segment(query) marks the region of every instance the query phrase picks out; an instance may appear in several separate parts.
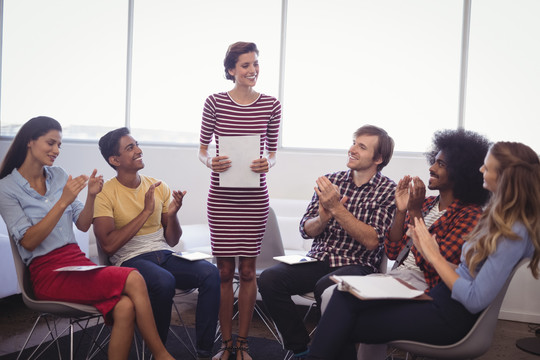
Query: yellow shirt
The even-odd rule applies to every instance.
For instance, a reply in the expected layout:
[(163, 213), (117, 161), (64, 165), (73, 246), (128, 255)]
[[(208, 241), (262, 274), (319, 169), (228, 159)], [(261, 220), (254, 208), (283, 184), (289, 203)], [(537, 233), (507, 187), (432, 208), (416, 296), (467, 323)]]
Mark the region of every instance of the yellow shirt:
[[(99, 217), (113, 217), (116, 229), (122, 228), (140, 214), (144, 208), (145, 195), (151, 185), (159, 181), (159, 180), (142, 175), (140, 175), (141, 181), (140, 185), (136, 189), (126, 187), (119, 182), (116, 177), (109, 180), (105, 183), (101, 192), (97, 195), (94, 206), (94, 218)], [(171, 192), (169, 187), (163, 181), (155, 190), (154, 196), (155, 204), (155, 210), (137, 234), (138, 235), (145, 235), (153, 233), (162, 228), (161, 219), (161, 215), (168, 212), (168, 208), (170, 201)]]
[[(112, 217), (114, 221), (116, 230), (121, 228), (134, 219), (137, 215), (141, 213), (144, 207), (145, 195), (151, 185), (159, 181), (155, 179), (141, 175), (141, 184), (135, 189), (126, 187), (119, 183), (116, 178), (108, 180), (104, 185), (102, 190), (96, 198), (94, 209), (94, 218), (99, 217)], [(162, 214), (167, 213), (171, 194), (170, 188), (163, 182), (155, 189), (154, 195), (155, 205), (154, 211), (136, 235), (132, 238), (112, 255), (109, 259), (113, 265), (119, 266), (127, 260), (136, 256), (150, 252), (164, 250), (172, 251), (171, 247), (167, 244), (163, 234), (163, 228), (161, 222)]]

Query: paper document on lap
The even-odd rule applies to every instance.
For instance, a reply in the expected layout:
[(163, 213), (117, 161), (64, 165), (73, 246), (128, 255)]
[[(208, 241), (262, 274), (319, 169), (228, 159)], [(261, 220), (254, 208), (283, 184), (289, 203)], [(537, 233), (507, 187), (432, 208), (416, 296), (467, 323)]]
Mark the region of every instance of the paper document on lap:
[(90, 265), (88, 266), (68, 266), (56, 269), (53, 271), (88, 271), (105, 267), (104, 265)]
[(201, 252), (176, 252), (172, 254), (174, 255), (184, 259), (191, 261), (207, 259), (211, 259), (213, 256), (209, 254)]
[(319, 260), (307, 256), (295, 255), (285, 255), (283, 256), (277, 256), (273, 257), (273, 259), (290, 265), (307, 263), (311, 262), (315, 262)]
[(393, 277), (382, 274), (368, 276), (355, 276), (351, 275), (343, 276), (331, 276), (330, 279), (338, 284), (338, 289), (342, 291), (347, 291), (359, 298), (364, 300), (375, 299), (410, 299), (427, 300), (432, 299), (423, 293), (425, 292), (416, 289), (404, 282)]

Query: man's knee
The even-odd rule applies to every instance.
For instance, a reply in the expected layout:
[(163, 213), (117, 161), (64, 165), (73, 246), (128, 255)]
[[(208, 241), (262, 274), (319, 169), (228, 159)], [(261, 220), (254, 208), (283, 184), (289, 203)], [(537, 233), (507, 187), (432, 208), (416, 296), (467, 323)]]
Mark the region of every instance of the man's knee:
[(158, 298), (163, 299), (172, 299), (174, 297), (176, 289), (176, 282), (174, 276), (170, 273), (167, 272), (161, 276), (152, 278), (151, 280), (147, 280), (147, 285), (149, 294), (152, 299)]
[(321, 300), (323, 292), (328, 288), (335, 284), (330, 278), (329, 276), (325, 276), (318, 280), (315, 286), (314, 291), (315, 298), (320, 307), (321, 304)]
[(258, 279), (258, 285), (259, 291), (263, 297), (265, 293), (273, 291), (280, 283), (279, 278), (280, 280), (279, 272), (273, 267), (264, 270), (261, 274)]
[(200, 286), (206, 286), (212, 288), (219, 288), (221, 280), (219, 270), (213, 265), (205, 261), (209, 265), (198, 266), (197, 270), (201, 275), (201, 282)]

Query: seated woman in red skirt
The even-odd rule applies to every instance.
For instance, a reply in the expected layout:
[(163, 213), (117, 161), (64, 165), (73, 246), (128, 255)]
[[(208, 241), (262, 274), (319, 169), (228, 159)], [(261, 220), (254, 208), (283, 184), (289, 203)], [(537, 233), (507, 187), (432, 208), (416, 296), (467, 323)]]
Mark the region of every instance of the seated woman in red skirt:
[[(107, 323), (112, 325), (111, 337), (108, 348), (108, 359), (127, 359), (130, 349), (136, 324), (155, 359), (172, 359), (160, 339), (155, 324), (145, 283), (141, 275), (133, 268), (107, 267), (86, 271), (54, 271), (65, 266), (94, 265), (79, 248), (73, 232), (72, 221), (81, 231), (87, 231), (92, 223), (94, 199), (101, 190), (103, 183), (102, 176), (96, 176), (96, 169), (90, 176), (82, 175), (72, 179), (62, 168), (52, 166), (60, 151), (62, 127), (56, 120), (48, 117), (38, 117), (30, 120), (23, 125), (15, 137), (0, 168), (0, 214), (4, 220), (11, 238), (15, 241), (21, 257), (29, 269), (34, 292), (37, 299), (65, 301), (95, 306), (103, 315)], [(85, 205), (77, 199), (78, 193), (88, 185), (88, 193)]]

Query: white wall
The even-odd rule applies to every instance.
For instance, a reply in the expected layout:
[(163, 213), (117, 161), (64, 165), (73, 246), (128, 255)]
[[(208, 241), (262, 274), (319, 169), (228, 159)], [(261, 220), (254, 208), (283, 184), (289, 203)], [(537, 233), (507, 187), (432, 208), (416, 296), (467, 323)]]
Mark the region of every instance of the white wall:
[[(180, 218), (184, 224), (199, 223), (206, 220), (206, 198), (208, 190), (210, 170), (200, 163), (197, 156), (198, 148), (194, 147), (169, 147), (147, 146), (142, 145), (143, 157), (145, 164), (144, 174), (163, 180), (173, 189), (188, 190), (183, 208), (179, 212)], [(276, 167), (272, 168), (267, 178), (270, 196), (272, 198), (305, 199), (307, 204), (313, 194), (316, 178), (327, 173), (345, 169), (346, 159), (346, 151), (338, 153), (278, 151)], [(75, 176), (84, 173), (89, 175), (94, 168), (107, 179), (114, 177), (114, 170), (107, 164), (99, 152), (97, 144), (63, 143), (61, 153), (55, 164), (62, 167), (69, 173)], [(428, 167), (424, 157), (405, 157), (395, 156), (390, 164), (383, 170), (384, 174), (396, 180), (405, 174), (418, 175), (427, 181)], [(3, 158), (11, 141), (2, 139), (0, 143), (0, 156)], [(86, 194), (81, 194), (80, 198), (84, 199)]]
[[(188, 190), (183, 207), (178, 213), (182, 224), (206, 222), (206, 197), (209, 185), (209, 170), (197, 160), (197, 147), (160, 147), (143, 145), (143, 158), (146, 165), (143, 173), (164, 180), (172, 189)], [(278, 150), (277, 164), (268, 175), (268, 185), (271, 198), (301, 199), (307, 202), (311, 199), (316, 178), (324, 174), (345, 168), (346, 160), (346, 153), (328, 153), (312, 151), (307, 152)], [(522, 267), (511, 284), (501, 310), (500, 318), (518, 321), (540, 323), (540, 281), (533, 278), (529, 271)], [(114, 176), (114, 170), (107, 165), (99, 152), (97, 144), (80, 144), (64, 143), (56, 165), (61, 166), (72, 175), (90, 174), (94, 167), (107, 179)], [(406, 174), (419, 176), (426, 181), (428, 177), (428, 166), (424, 156), (405, 156), (397, 154), (382, 172), (396, 181)], [(9, 146), (10, 140), (0, 140), (0, 156), (2, 160)]]

